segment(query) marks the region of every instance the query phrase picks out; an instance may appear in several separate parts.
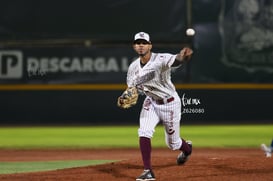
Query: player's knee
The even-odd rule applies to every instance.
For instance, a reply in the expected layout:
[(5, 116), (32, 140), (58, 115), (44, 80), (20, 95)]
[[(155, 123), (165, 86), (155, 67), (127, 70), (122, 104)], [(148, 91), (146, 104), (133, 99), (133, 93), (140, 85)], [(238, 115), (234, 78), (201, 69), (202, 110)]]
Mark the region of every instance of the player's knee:
[(172, 150), (176, 150), (176, 149), (175, 145), (171, 143), (167, 143), (168, 148)]
[(139, 137), (143, 137), (152, 138), (153, 136), (154, 131), (152, 130), (147, 130), (139, 129), (138, 131), (138, 135)]
[(173, 150), (177, 150), (181, 147), (181, 143), (178, 141), (179, 142), (166, 141), (166, 143), (169, 149)]

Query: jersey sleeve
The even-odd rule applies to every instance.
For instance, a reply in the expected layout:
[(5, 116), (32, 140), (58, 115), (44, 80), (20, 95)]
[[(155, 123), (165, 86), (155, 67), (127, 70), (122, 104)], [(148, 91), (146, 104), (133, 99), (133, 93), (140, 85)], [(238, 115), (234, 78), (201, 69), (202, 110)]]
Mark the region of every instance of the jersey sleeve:
[(158, 58), (162, 59), (162, 64), (164, 65), (162, 65), (164, 69), (166, 69), (171, 68), (175, 60), (176, 56), (177, 55), (166, 53), (165, 54), (161, 54), (159, 55), (160, 57)]

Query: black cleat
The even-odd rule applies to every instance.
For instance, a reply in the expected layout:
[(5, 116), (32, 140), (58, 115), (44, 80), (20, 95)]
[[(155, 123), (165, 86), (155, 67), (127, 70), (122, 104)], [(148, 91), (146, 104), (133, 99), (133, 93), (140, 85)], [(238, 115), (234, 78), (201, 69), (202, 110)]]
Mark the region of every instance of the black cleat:
[[(191, 154), (191, 152), (187, 154), (182, 151), (178, 156), (177, 159), (177, 163), (178, 165), (182, 165), (186, 162), (187, 162)], [(186, 141), (186, 142), (190, 147), (192, 150), (192, 142), (190, 141)]]
[(152, 181), (156, 180), (153, 172), (151, 171), (153, 170), (144, 170), (142, 174), (135, 180), (138, 181)]

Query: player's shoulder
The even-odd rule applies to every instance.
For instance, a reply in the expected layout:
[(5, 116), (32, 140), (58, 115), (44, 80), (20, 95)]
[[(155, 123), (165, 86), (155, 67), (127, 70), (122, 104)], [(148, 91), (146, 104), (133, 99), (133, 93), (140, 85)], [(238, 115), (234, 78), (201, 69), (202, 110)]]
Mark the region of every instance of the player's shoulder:
[(155, 53), (162, 56), (172, 56), (174, 54), (170, 53), (165, 53), (161, 52), (159, 53)]
[(133, 59), (131, 63), (130, 63), (128, 68), (131, 69), (137, 68), (135, 67), (138, 66), (139, 58), (134, 58), (136, 59)]
[(157, 53), (156, 57), (154, 61), (155, 63), (164, 67), (171, 67), (171, 66), (173, 63), (176, 57), (176, 55), (169, 53)]
[(157, 60), (161, 61), (168, 60), (172, 57), (176, 55), (169, 53), (154, 53), (155, 60), (159, 61)]

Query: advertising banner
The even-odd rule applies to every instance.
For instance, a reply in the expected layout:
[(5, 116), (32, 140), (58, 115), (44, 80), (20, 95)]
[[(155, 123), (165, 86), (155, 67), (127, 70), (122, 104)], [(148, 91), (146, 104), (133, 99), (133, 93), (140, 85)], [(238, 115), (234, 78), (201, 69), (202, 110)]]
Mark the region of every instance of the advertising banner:
[[(0, 49), (0, 83), (11, 83), (42, 84), (61, 84), (94, 83), (99, 83), (103, 84), (112, 83), (125, 83), (128, 66), (137, 56), (131, 46), (130, 44), (128, 47), (113, 47), (109, 48), (105, 47), (79, 48), (36, 48), (14, 49)], [(182, 74), (184, 70), (174, 70), (178, 81), (181, 82), (183, 78)]]
[(0, 82), (3, 83), (116, 83), (124, 82), (129, 63), (131, 62), (134, 57), (134, 53), (131, 49), (125, 48), (105, 48), (101, 49), (97, 48), (32, 48), (29, 49), (0, 50)]

